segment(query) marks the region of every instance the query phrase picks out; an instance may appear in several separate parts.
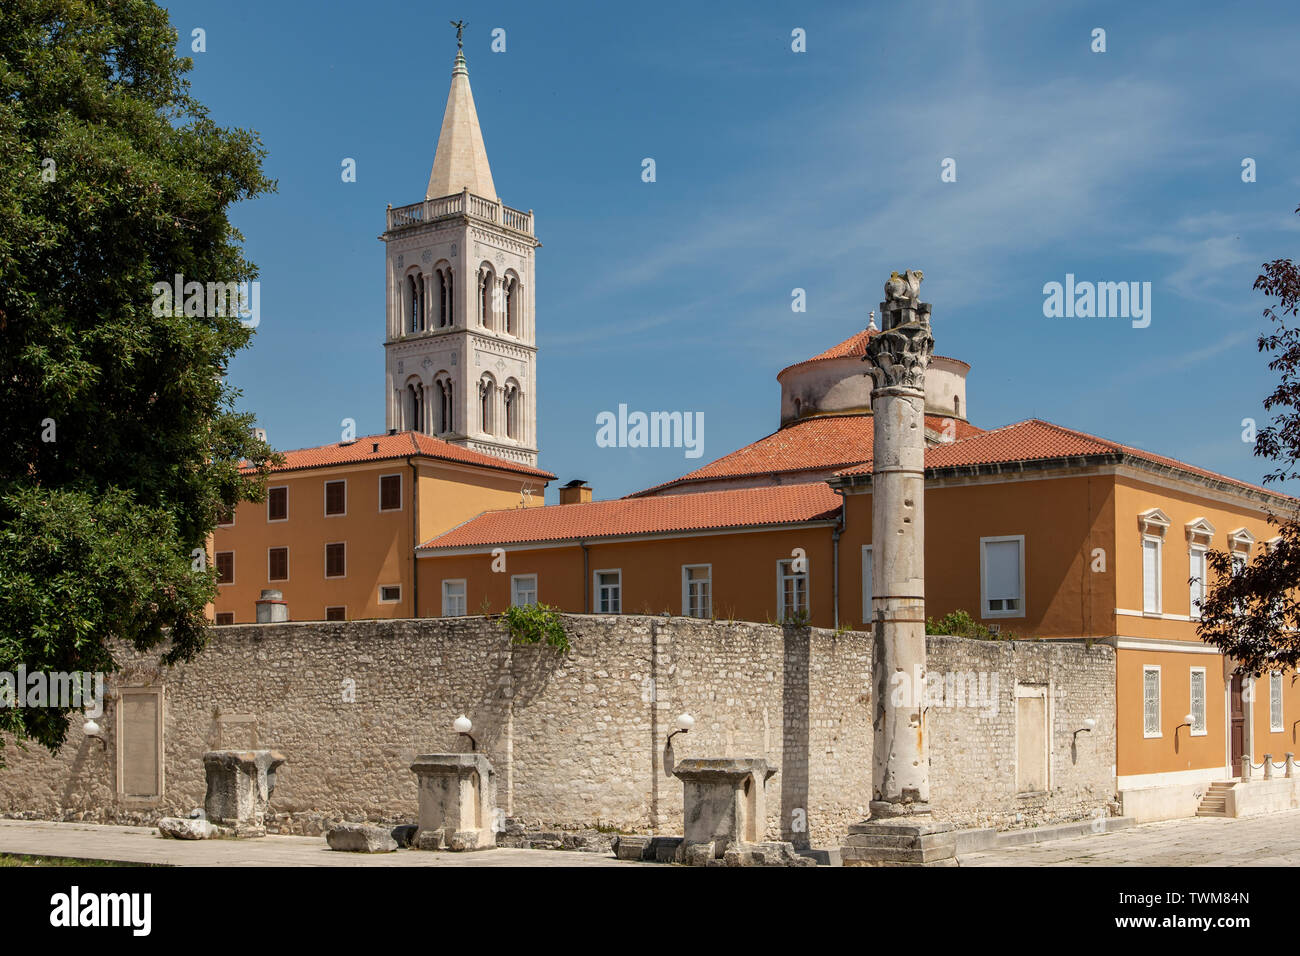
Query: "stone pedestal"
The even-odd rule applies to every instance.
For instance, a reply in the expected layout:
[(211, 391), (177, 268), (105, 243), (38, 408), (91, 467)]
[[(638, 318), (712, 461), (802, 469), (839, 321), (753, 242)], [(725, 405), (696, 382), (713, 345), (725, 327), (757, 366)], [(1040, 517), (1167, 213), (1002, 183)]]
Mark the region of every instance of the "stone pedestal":
[(287, 603), (283, 599), (282, 591), (271, 589), (264, 589), (255, 604), (256, 623), (272, 623), (287, 622), (289, 619)]
[(680, 862), (703, 864), (709, 859), (722, 858), (727, 850), (741, 844), (755, 844), (763, 841), (766, 830), (766, 782), (778, 771), (760, 758), (702, 758), (679, 761), (672, 772), (684, 785), (684, 840), (678, 852)]
[(496, 848), (496, 837), (493, 822), (496, 800), (496, 780), (492, 764), (486, 755), (478, 753), (419, 754), (411, 766), (418, 779), (419, 827), (415, 842), (417, 849), (464, 851)]
[(207, 752), (203, 756), (207, 786), (205, 813), (209, 822), (218, 826), (231, 828), (237, 837), (259, 837), (265, 835), (265, 817), (269, 798), (274, 789), (276, 771), (287, 759), (280, 753), (272, 750), (221, 750)]
[(957, 866), (956, 849), (956, 831), (951, 824), (927, 822), (922, 814), (885, 819), (875, 819), (850, 826), (849, 834), (841, 848), (841, 866)]

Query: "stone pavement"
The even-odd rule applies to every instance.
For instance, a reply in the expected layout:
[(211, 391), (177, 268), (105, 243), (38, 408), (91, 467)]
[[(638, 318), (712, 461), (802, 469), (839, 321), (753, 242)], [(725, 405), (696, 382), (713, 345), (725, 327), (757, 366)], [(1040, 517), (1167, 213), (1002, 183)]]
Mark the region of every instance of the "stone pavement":
[(1043, 843), (986, 850), (962, 855), (961, 866), (1230, 866), (1300, 866), (1300, 809), (1242, 819), (1202, 817), (1138, 825), (1105, 834), (1067, 838)]
[(584, 852), (501, 848), (467, 853), (402, 850), (385, 854), (363, 854), (328, 850), (324, 837), (272, 836), (246, 840), (183, 841), (160, 837), (155, 828), (26, 821), (0, 820), (0, 853), (49, 856), (182, 866), (338, 866), (425, 867), (429, 866), (548, 867), (653, 866), (657, 864), (620, 861), (610, 856)]

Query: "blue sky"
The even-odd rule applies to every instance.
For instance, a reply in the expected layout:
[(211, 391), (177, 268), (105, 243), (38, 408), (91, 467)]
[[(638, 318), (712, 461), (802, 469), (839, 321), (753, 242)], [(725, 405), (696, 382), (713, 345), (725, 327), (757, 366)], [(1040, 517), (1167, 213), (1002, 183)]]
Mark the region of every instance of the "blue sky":
[[(613, 497), (675, 477), (777, 429), (780, 370), (863, 329), (891, 269), (923, 268), (938, 352), (971, 362), (967, 403), (972, 422), (989, 428), (1036, 416), (1257, 482), (1268, 469), (1242, 440), (1242, 419), (1267, 420), (1261, 404), (1273, 381), (1255, 345), (1266, 300), (1251, 288), (1262, 262), (1295, 255), (1300, 226), (1295, 44), (1300, 8), (1283, 4), (1002, 2), (639, 4), (228, 2), (168, 4), (184, 55), (193, 55), (192, 90), (220, 123), (259, 131), (279, 193), (238, 206), (234, 217), (262, 274), (261, 321), (253, 346), (234, 361), (230, 376), (279, 449), (337, 441), (342, 418), (356, 418), (359, 434), (383, 431), (383, 209), (423, 199), (456, 49), (448, 19), (464, 17), (470, 78), (498, 193), (507, 205), (536, 211), (540, 463), (562, 479), (588, 478), (599, 497)], [(686, 460), (681, 449), (597, 448), (595, 416), (622, 403), (632, 409), (704, 412), (704, 457)], [(1070, 273), (1080, 280), (1151, 282), (1151, 325), (1138, 330), (1125, 318), (1045, 318), (1043, 286)], [(342, 158), (357, 159), (357, 183), (341, 182)], [(207, 52), (190, 54), (192, 28), (205, 29)], [(489, 52), (494, 27), (506, 29), (506, 53)], [(792, 29), (806, 30), (807, 53), (791, 52)], [(807, 312), (791, 312), (792, 289), (806, 289)], [(642, 158), (655, 158), (657, 182), (641, 181)], [(942, 160), (956, 160), (956, 182), (940, 182)], [(1106, 30), (1106, 53), (1091, 52), (1093, 29)], [(1243, 158), (1256, 160), (1257, 182), (1242, 182)]]

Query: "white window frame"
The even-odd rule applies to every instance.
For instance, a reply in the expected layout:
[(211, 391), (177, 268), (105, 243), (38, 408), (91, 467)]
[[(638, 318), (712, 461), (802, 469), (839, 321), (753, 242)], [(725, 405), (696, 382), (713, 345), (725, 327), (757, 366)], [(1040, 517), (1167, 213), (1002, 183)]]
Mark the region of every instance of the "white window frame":
[[(441, 592), (442, 598), (441, 617), (467, 616), (468, 598), (467, 579), (443, 579), (441, 583)], [(449, 613), (448, 605), (449, 597), (448, 585), (460, 585), (462, 591), (458, 596), (461, 603), (461, 611), (457, 614)]]
[[(1027, 609), (1027, 583), (1025, 575), (1025, 534), (980, 537), (980, 616), (985, 619), (1006, 618), (1025, 618)], [(1017, 542), (1019, 547), (1019, 572), (1020, 594), (1018, 598), (1019, 607), (1014, 610), (990, 610), (987, 588), (987, 545), (993, 543), (1001, 543), (1010, 541)]]
[[(700, 619), (711, 619), (713, 614), (712, 587), (713, 580), (711, 563), (691, 564), (681, 566), (682, 590), (682, 616)], [(701, 615), (691, 615), (689, 588), (690, 580), (688, 576), (689, 571), (701, 569), (707, 570), (707, 578), (698, 579), (706, 582), (707, 588), (706, 598), (707, 602)]]
[[(529, 574), (511, 575), (511, 606), (527, 606), (539, 604), (539, 576), (535, 573)], [(532, 600), (522, 605), (519, 598), (520, 591), (525, 589), (520, 586), (525, 580), (531, 580)]]
[[(402, 472), (379, 474), (377, 484), (377, 513), (382, 514), (398, 513), (404, 510), (404, 476)], [(399, 484), (398, 507), (386, 509), (383, 506), (383, 482), (385, 478), (397, 477)], [(346, 507), (346, 490), (345, 492), (345, 509)]]
[[(1274, 733), (1283, 732), (1285, 727), (1283, 696), (1283, 674), (1278, 671), (1270, 671), (1269, 675), (1270, 705), (1269, 710), (1270, 732)], [(1276, 721), (1273, 720), (1276, 714)]]
[[(267, 548), (267, 583), (281, 583), (290, 581), (290, 562), (291, 564), (290, 546), (272, 546)], [(273, 579), (270, 574), (270, 555), (272, 551), (282, 549), (286, 552), (286, 573), (284, 578), (278, 579)]]
[(1199, 599), (1203, 602), (1208, 592), (1207, 584), (1208, 574), (1207, 548), (1201, 545), (1193, 545), (1188, 548), (1189, 571), (1189, 617), (1193, 620), (1200, 620), (1201, 612), (1197, 605), (1197, 582), (1191, 579), (1196, 578), (1194, 562), (1199, 555), (1200, 567), (1200, 576), (1199, 580), (1200, 594)]
[[(283, 523), (289, 521), (290, 509), (290, 501), (289, 484), (268, 487), (267, 492), (267, 508), (266, 519), (268, 523)], [(285, 491), (285, 517), (277, 519), (270, 517), (270, 508), (271, 492), (282, 489)]]
[[(379, 585), (378, 590), (378, 604), (399, 604), (402, 600), (402, 587), (400, 583), (387, 585)], [(396, 588), (398, 593), (396, 598), (383, 598), (384, 589)]]
[[(622, 568), (615, 569), (598, 569), (593, 572), (593, 613), (602, 614), (622, 614)], [(617, 583), (612, 586), (617, 596), (617, 609), (600, 611), (602, 601), (602, 590), (610, 586), (600, 584), (600, 576), (604, 574), (612, 574), (617, 575)]]
[(862, 621), (867, 624), (873, 624), (873, 591), (874, 553), (872, 545), (865, 545), (861, 547), (862, 603)]
[[(1189, 712), (1195, 717), (1189, 730), (1190, 736), (1208, 736), (1208, 721), (1207, 717), (1208, 703), (1208, 684), (1207, 669), (1203, 667), (1191, 667), (1189, 677)], [(1201, 677), (1202, 689), (1200, 714), (1196, 710), (1196, 697), (1194, 692), (1195, 678), (1198, 673)], [(1199, 718), (1200, 728), (1197, 729), (1197, 718)]]
[[(1163, 571), (1163, 538), (1153, 534), (1142, 534), (1142, 541), (1143, 594), (1142, 603), (1142, 611), (1144, 615), (1160, 616), (1163, 612), (1163, 589), (1162, 585)], [(1146, 569), (1145, 556), (1147, 545), (1155, 544), (1155, 608), (1148, 608), (1146, 604)]]
[[(1163, 737), (1162, 729), (1163, 682), (1161, 665), (1143, 665), (1142, 674), (1143, 732), (1144, 739), (1154, 739)], [(1157, 728), (1155, 732), (1148, 731), (1146, 724), (1146, 681), (1147, 673), (1155, 672), (1157, 678), (1156, 682), (1155, 713)]]
[[(323, 564), (322, 571), (324, 580), (341, 580), (347, 577), (348, 566), (349, 562), (346, 541), (334, 541), (325, 543), (322, 550)], [(344, 557), (344, 573), (340, 575), (331, 575), (327, 572), (329, 567), (328, 560), (328, 550), (331, 545), (342, 545)]]
[[(802, 559), (807, 563), (806, 571), (796, 572), (793, 569), (795, 558), (783, 558), (778, 560), (776, 564), (777, 578), (777, 594), (778, 624), (784, 624), (790, 616), (789, 610), (785, 605), (785, 580), (795, 580), (802, 578), (804, 583), (803, 594), (805, 604), (803, 611), (809, 623), (811, 619), (811, 561), (806, 557)], [(788, 565), (790, 570), (786, 571)]]
[[(348, 513), (349, 496), (350, 498), (347, 479), (326, 479), (322, 485), (322, 515), (326, 518), (337, 518), (346, 517)], [(330, 484), (341, 483), (343, 484), (344, 498), (344, 508), (342, 512), (335, 514), (328, 513), (328, 488)]]

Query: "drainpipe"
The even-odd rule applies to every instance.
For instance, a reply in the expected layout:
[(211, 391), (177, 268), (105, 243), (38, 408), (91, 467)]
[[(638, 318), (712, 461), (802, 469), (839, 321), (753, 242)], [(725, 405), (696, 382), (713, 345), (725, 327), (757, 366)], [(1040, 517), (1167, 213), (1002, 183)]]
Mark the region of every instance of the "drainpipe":
[(584, 605), (584, 613), (591, 614), (591, 581), (589, 569), (589, 552), (587, 543), (581, 540), (578, 545), (582, 548), (583, 554)]
[(833, 563), (832, 591), (834, 628), (839, 630), (839, 546), (840, 538), (845, 526), (847, 509), (847, 502), (843, 490), (832, 486), (832, 491), (841, 498), (841, 508), (839, 517), (832, 531)]
[(418, 468), (409, 455), (406, 460), (412, 472), (411, 520), (412, 542), (412, 579), (411, 583), (412, 603), (412, 618), (418, 618), (418, 560), (417, 549), (420, 543), (418, 536)]

